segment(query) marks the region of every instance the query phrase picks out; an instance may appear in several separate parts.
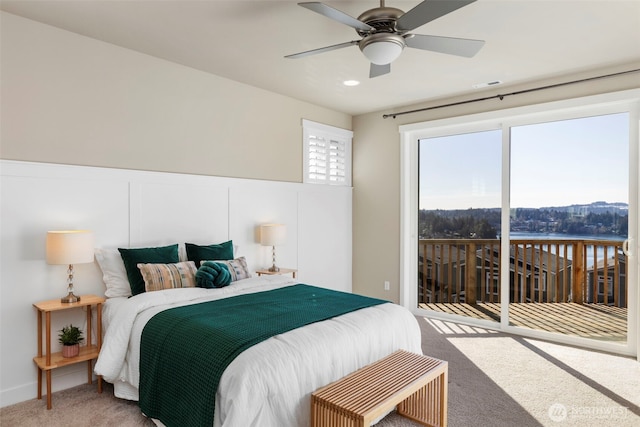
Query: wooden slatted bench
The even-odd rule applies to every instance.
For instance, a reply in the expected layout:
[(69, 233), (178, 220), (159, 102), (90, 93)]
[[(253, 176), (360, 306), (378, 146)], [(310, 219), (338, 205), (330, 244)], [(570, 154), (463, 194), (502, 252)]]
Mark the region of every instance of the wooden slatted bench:
[(374, 421), (396, 407), (398, 413), (425, 426), (442, 427), (447, 426), (447, 397), (448, 363), (444, 361), (400, 350), (312, 393), (311, 400), (311, 427), (367, 427)]

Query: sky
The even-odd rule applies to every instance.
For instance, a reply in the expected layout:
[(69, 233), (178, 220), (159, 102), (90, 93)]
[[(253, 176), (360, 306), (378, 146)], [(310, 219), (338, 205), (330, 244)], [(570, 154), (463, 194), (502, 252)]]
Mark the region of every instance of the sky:
[[(512, 127), (511, 132), (511, 195), (511, 208), (533, 208), (591, 203), (595, 201), (622, 202), (628, 203), (629, 145), (629, 113), (607, 115)], [(481, 132), (420, 140), (420, 186), (419, 209), (460, 209), (501, 207), (501, 129)]]

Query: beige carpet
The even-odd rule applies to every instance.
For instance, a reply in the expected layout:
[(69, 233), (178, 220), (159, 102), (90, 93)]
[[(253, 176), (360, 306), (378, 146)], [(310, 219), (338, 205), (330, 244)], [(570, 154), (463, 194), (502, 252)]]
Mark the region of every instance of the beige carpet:
[[(449, 361), (449, 426), (526, 427), (531, 426), (640, 427), (640, 364), (633, 359), (543, 342), (448, 322), (435, 321), (419, 318), (423, 336), (423, 350), (425, 354)], [(124, 401), (113, 397), (112, 385), (105, 384), (104, 394), (97, 394), (95, 385), (83, 385), (53, 394), (53, 410), (46, 411), (46, 401), (33, 400), (0, 409), (0, 426), (55, 426), (153, 426), (152, 422), (142, 416), (135, 402)], [(417, 425), (395, 414), (390, 414), (377, 425), (381, 427), (413, 427)]]

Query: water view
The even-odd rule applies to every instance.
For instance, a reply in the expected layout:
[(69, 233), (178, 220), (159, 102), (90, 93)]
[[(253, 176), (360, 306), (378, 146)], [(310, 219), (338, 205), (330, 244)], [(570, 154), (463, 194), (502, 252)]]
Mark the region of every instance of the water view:
[[(534, 241), (543, 240), (556, 241), (567, 240), (594, 241), (600, 242), (605, 241), (618, 242), (622, 242), (626, 239), (620, 236), (610, 235), (578, 235), (555, 233), (538, 233), (510, 232), (510, 240), (521, 240)], [(598, 260), (603, 260), (605, 255), (605, 245), (597, 244), (599, 245), (588, 245), (586, 248), (588, 266), (594, 265), (594, 247)], [(567, 257), (569, 260), (573, 260), (572, 251), (572, 246), (568, 246)], [(607, 252), (607, 258), (613, 258), (614, 252), (610, 246)], [(549, 252), (554, 255), (556, 254), (556, 246), (552, 244), (549, 248)]]

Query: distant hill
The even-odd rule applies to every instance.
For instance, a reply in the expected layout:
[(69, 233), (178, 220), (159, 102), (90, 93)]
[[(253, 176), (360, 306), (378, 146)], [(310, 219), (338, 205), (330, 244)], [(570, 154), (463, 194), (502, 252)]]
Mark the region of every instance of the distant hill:
[(617, 213), (621, 215), (627, 215), (629, 207), (627, 203), (619, 202), (610, 203), (605, 201), (598, 201), (588, 204), (576, 204), (567, 206), (545, 207), (539, 209), (552, 210), (577, 214), (586, 215), (590, 213), (596, 214), (611, 213)]

